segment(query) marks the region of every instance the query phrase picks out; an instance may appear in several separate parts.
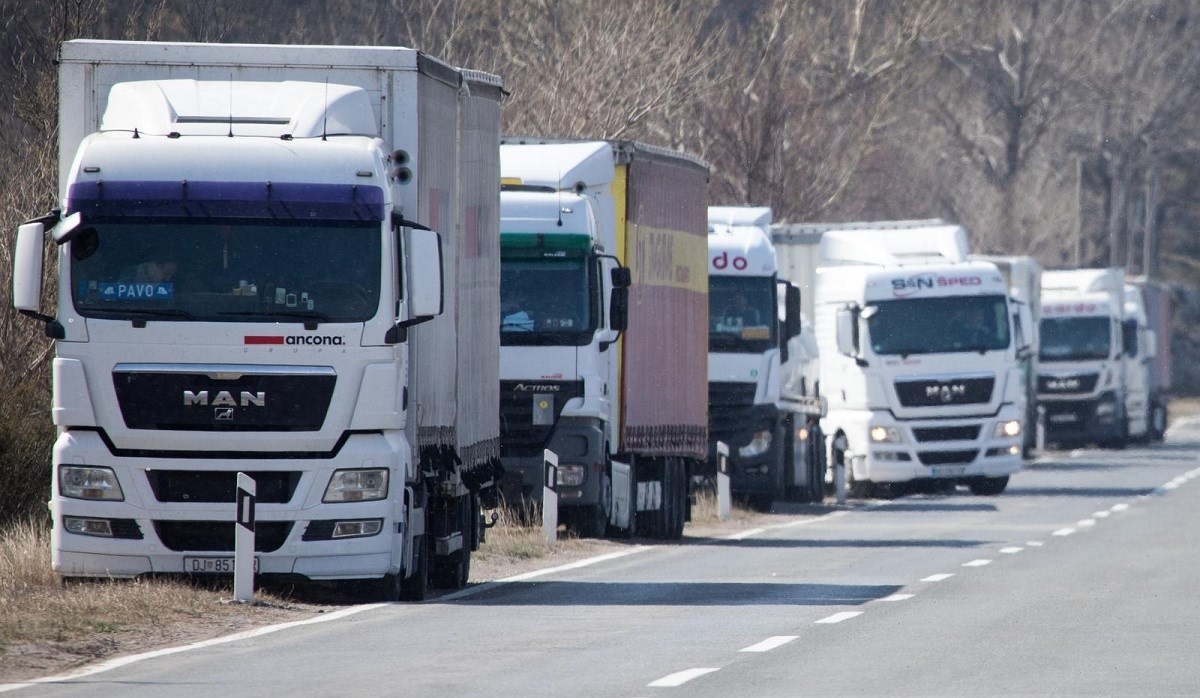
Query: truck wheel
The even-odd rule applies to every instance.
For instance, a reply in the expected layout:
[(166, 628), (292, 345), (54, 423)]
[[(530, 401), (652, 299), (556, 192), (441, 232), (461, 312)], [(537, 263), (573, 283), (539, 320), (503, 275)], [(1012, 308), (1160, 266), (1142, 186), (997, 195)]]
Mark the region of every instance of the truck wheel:
[(606, 473), (601, 475), (600, 494), (600, 502), (593, 506), (575, 508), (572, 513), (571, 526), (578, 536), (584, 538), (603, 538), (607, 532), (611, 506), (612, 494), (611, 478)]
[(808, 501), (812, 503), (823, 503), (825, 492), (826, 459), (824, 450), (821, 446), (822, 440), (818, 427), (814, 427), (810, 430), (809, 441), (807, 448), (807, 458), (810, 471), (808, 490)]
[(666, 537), (671, 540), (681, 540), (687, 515), (688, 497), (688, 480), (686, 463), (681, 459), (674, 459), (668, 463), (673, 470), (672, 485), (672, 505), (670, 522)]
[(1149, 422), (1151, 440), (1160, 442), (1164, 440), (1167, 424), (1167, 409), (1165, 405), (1155, 404), (1151, 408)]
[[(431, 552), (427, 534), (414, 537), (415, 569), (412, 575), (405, 579), (394, 579), (392, 584), (397, 584), (397, 596), (400, 600), (413, 601), (421, 601), (427, 599), (431, 587), (430, 582), (429, 560)], [(388, 575), (393, 578), (401, 575)]]
[(995, 496), (1001, 494), (1006, 488), (1009, 481), (1009, 476), (1003, 476), (1001, 477), (981, 477), (971, 478), (968, 482), (968, 486), (970, 490), (974, 495), (985, 496)]

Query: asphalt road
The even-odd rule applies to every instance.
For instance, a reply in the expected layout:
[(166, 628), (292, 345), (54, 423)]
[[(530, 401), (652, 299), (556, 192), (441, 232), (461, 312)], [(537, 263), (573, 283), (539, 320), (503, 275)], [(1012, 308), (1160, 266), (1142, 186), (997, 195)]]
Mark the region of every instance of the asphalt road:
[(1200, 511), (1200, 427), (1174, 431), (1167, 444), (1126, 450), (1059, 453), (1029, 464), (1000, 497), (973, 497), (963, 489), (951, 496), (913, 496), (889, 502), (860, 502), (842, 511), (802, 510), (782, 525), (747, 532), (735, 539), (686, 539), (683, 545), (632, 548), (623, 557), (522, 582), (505, 583), (418, 605), (389, 605), (328, 622), (141, 661), (98, 674), (20, 691), (32, 695), (213, 696), (222, 695), (609, 696), (984, 695), (1195, 695), (1200, 686), (1200, 557), (1195, 552)]

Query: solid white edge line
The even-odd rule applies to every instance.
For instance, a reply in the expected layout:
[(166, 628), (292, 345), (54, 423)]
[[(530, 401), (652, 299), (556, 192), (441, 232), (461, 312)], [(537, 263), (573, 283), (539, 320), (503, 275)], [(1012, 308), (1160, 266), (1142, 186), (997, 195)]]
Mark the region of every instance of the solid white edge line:
[(762, 641), (739, 650), (739, 652), (748, 653), (758, 653), (770, 651), (798, 639), (799, 636), (772, 636)]
[(878, 601), (885, 602), (897, 602), (907, 600), (913, 598), (915, 594), (897, 593), (878, 599)]
[(863, 614), (863, 611), (843, 611), (832, 615), (814, 622), (814, 624), (836, 624)]
[(718, 671), (720, 668), (694, 668), (673, 673), (647, 684), (648, 687), (676, 687), (701, 676)]
[(390, 605), (386, 603), (376, 603), (358, 605), (306, 619), (252, 629), (220, 637), (175, 647), (115, 658), (71, 672), (57, 675), (0, 685), (0, 693), (41, 684), (53, 683), (73, 680), (108, 671), (145, 660), (261, 636), (296, 627), (333, 621), (366, 611)]
[(928, 576), (919, 581), (926, 582), (939, 582), (947, 579), (955, 575), (952, 573), (941, 573)]

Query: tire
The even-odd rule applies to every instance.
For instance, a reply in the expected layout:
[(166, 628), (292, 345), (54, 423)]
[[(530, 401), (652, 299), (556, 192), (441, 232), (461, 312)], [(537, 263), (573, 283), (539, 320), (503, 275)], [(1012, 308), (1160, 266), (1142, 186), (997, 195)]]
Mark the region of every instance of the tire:
[(431, 551), (427, 534), (414, 537), (414, 543), (416, 559), (416, 569), (412, 575), (406, 579), (395, 580), (397, 587), (397, 596), (400, 600), (411, 601), (422, 601), (428, 598), (431, 589), (429, 563)]
[(825, 495), (825, 481), (826, 460), (825, 451), (821, 446), (822, 440), (818, 426), (810, 430), (809, 442), (807, 450), (807, 458), (810, 475), (807, 495), (810, 503), (822, 503)]
[(601, 475), (600, 502), (595, 505), (572, 509), (569, 524), (578, 536), (582, 538), (603, 538), (607, 533), (612, 499), (611, 478), (605, 473)]
[(971, 478), (968, 482), (968, 486), (972, 494), (980, 496), (996, 496), (1004, 492), (1008, 484), (1009, 480), (1008, 476), (1000, 477), (983, 477)]
[(1151, 407), (1149, 419), (1149, 432), (1151, 440), (1157, 442), (1163, 442), (1167, 426), (1167, 407), (1163, 405), (1153, 404)]

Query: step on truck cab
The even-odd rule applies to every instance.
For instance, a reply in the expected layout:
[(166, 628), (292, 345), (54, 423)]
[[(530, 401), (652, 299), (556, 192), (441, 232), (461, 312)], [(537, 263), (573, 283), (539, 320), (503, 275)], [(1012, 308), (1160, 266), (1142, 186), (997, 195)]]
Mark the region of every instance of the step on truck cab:
[(1066, 447), (1086, 443), (1120, 447), (1127, 442), (1130, 421), (1123, 331), (1124, 311), (1124, 272), (1118, 268), (1045, 271), (1042, 276), (1042, 307), (1040, 361), (1038, 386), (1043, 415), (1046, 442)]
[(540, 500), (544, 483), (543, 448), (554, 451), (559, 459), (557, 490), (561, 518), (584, 536), (600, 536), (609, 531), (678, 539), (688, 514), (691, 478), (705, 460), (707, 440), (706, 358), (707, 318), (706, 227), (707, 165), (689, 156), (631, 141), (553, 141), (513, 138), (501, 145), (502, 191), (501, 237), (502, 265), (500, 336), (501, 459), (505, 469), (504, 491), (507, 501)]
[[(41, 320), (56, 343), (53, 365), (54, 477), (51, 500), (53, 569), (65, 577), (127, 577), (155, 573), (229, 573), (232, 569), (236, 475), (251, 474), (257, 487), (256, 566), (259, 574), (310, 580), (355, 580), (386, 597), (423, 598), (432, 584), (453, 587), (466, 583), (471, 551), (480, 543), (480, 499), (490, 499), (498, 466), (497, 374), (499, 78), (453, 68), (413, 49), (395, 48), (71, 41), (62, 45), (60, 71), (60, 209), (20, 227), (14, 269), (14, 305)], [(58, 255), (58, 306), (48, 314), (41, 312), (41, 257), (46, 229)]]
[(771, 208), (718, 206), (708, 208), (709, 310), (709, 471), (715, 473), (718, 463), (716, 444), (723, 441), (729, 448), (728, 468), (733, 496), (747, 498), (756, 508), (769, 509), (774, 500), (789, 497), (809, 502), (823, 497), (824, 483), (819, 448), (809, 448), (819, 440), (819, 403), (808, 396), (802, 374), (799, 381), (787, 379), (800, 371), (804, 344), (793, 344), (802, 330), (799, 288), (779, 279), (775, 249), (770, 240)]
[(1021, 466), (1021, 436), (1025, 406), (1019, 358), (1026, 350), (1004, 278), (994, 264), (969, 260), (966, 230), (956, 225), (882, 222), (823, 232), (820, 243), (822, 266), (816, 272), (816, 329), (821, 348), (821, 390), (828, 403), (828, 416), (821, 422), (831, 448), (830, 464), (844, 463), (851, 492), (893, 494), (907, 483), (938, 485), (967, 484), (975, 494), (999, 494)]

